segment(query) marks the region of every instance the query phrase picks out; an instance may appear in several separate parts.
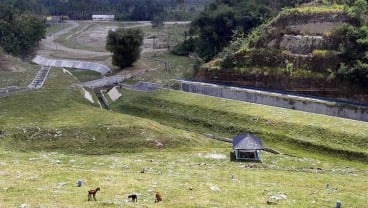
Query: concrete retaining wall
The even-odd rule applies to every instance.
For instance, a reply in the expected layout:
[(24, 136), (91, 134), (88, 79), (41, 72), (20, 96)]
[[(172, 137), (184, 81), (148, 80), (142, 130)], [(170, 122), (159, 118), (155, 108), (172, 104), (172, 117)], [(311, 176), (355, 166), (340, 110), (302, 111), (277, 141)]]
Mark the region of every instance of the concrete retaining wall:
[(69, 68), (82, 69), (95, 71), (104, 75), (111, 72), (110, 68), (104, 65), (96, 63), (79, 61), (65, 60), (59, 60), (47, 59), (40, 56), (36, 56), (32, 61), (37, 64), (44, 66), (60, 67)]
[(337, 43), (335, 43), (331, 40), (325, 38), (321, 36), (312, 36), (292, 35), (284, 35), (280, 43), (279, 48), (282, 50), (287, 50), (294, 54), (311, 54), (315, 49), (320, 50), (336, 50), (338, 46), (337, 47)]
[(179, 80), (178, 81), (180, 90), (187, 92), (202, 94), (212, 96), (225, 98), (261, 104), (297, 110), (345, 118), (363, 121), (368, 121), (368, 107), (341, 102), (336, 102), (318, 99), (271, 92), (233, 87), (224, 86), (212, 84)]

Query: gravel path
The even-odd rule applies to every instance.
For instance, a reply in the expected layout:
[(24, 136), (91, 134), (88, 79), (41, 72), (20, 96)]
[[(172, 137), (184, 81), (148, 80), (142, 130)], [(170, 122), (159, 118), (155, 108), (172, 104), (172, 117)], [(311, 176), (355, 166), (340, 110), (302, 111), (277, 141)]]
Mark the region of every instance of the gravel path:
[[(68, 24), (71, 24), (71, 26), (52, 35), (48, 36), (40, 42), (40, 46), (41, 50), (38, 53), (50, 50), (56, 50), (63, 51), (80, 55), (91, 56), (106, 56), (111, 55), (111, 52), (98, 52), (82, 50), (76, 49), (68, 48), (54, 41), (56, 39), (60, 36), (80, 26), (79, 25), (78, 23), (74, 21), (67, 21)], [(73, 57), (72, 54), (71, 57)]]

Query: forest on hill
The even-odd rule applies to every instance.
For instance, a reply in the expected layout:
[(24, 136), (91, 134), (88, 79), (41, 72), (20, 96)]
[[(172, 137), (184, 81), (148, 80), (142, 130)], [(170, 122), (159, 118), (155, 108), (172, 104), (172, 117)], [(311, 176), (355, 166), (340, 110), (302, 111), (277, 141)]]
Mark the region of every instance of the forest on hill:
[(31, 53), (40, 40), (45, 37), (46, 29), (44, 22), (32, 14), (20, 12), (20, 11), (9, 5), (0, 3), (0, 48), (7, 53), (17, 56), (26, 56)]
[[(356, 102), (368, 104), (368, 93), (366, 89), (368, 81), (368, 23), (368, 0), (362, 0), (284, 1), (248, 1), (214, 0), (206, 6), (199, 16), (192, 21), (190, 37), (172, 51), (178, 55), (191, 55), (195, 54), (200, 58), (201, 66), (195, 69), (195, 80), (231, 84), (276, 90), (285, 90), (294, 92), (352, 100)], [(356, 93), (351, 93), (352, 89)]]
[(13, 5), (13, 6), (21, 11), (28, 11), (35, 14), (46, 15), (63, 15), (75, 20), (86, 20), (90, 19), (92, 14), (114, 14), (117, 20), (152, 20), (159, 17), (168, 20), (181, 20), (193, 18), (193, 13), (201, 6), (205, 4), (208, 0), (130, 0), (6, 0), (4, 1)]

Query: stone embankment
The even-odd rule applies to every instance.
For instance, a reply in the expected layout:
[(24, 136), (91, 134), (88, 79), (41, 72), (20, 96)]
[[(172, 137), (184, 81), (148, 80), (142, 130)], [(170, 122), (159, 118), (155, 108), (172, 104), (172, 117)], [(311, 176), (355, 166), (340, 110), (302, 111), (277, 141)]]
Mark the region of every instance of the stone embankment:
[(32, 61), (37, 64), (43, 66), (50, 66), (54, 67), (78, 69), (90, 70), (95, 71), (103, 75), (108, 74), (106, 73), (111, 73), (111, 69), (108, 67), (102, 64), (89, 62), (81, 61), (65, 60), (61, 60), (47, 59), (40, 56), (36, 56)]

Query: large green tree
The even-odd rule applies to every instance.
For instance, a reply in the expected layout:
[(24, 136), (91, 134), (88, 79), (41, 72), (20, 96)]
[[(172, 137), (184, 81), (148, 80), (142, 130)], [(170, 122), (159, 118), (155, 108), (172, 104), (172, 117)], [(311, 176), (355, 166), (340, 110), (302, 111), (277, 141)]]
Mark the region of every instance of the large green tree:
[(206, 60), (210, 59), (222, 50), (229, 42), (232, 38), (234, 30), (238, 30), (246, 33), (256, 26), (260, 25), (263, 19), (268, 17), (271, 11), (263, 4), (256, 0), (215, 0), (210, 4), (209, 4), (201, 14), (191, 23), (191, 29), (192, 33), (197, 34), (197, 41), (195, 50), (199, 55)]
[(0, 46), (8, 53), (19, 56), (24, 56), (28, 55), (45, 35), (45, 23), (34, 16), (29, 14), (23, 14), (18, 11), (11, 6), (6, 4), (0, 4)]
[(115, 31), (109, 30), (107, 38), (106, 49), (113, 52), (112, 63), (113, 65), (120, 66), (121, 68), (129, 66), (133, 64), (140, 56), (140, 47), (143, 42), (143, 32), (139, 29), (131, 28), (127, 29), (123, 28), (120, 28)]

